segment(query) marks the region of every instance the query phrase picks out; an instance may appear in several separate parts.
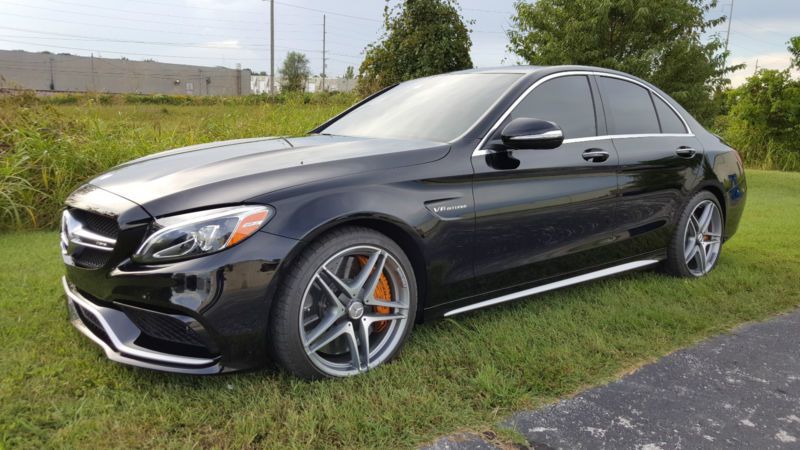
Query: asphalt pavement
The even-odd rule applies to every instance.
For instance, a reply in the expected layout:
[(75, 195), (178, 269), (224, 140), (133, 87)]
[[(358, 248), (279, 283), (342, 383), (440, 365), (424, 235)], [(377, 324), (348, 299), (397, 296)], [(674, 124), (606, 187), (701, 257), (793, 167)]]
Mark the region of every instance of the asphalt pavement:
[[(526, 437), (531, 448), (538, 449), (717, 449), (721, 448), (800, 449), (800, 309), (764, 322), (746, 325), (665, 357), (613, 383), (586, 391), (581, 394), (541, 409), (517, 413), (501, 424), (513, 428)], [(464, 433), (439, 439), (427, 449), (499, 449), (497, 442), (482, 435)]]

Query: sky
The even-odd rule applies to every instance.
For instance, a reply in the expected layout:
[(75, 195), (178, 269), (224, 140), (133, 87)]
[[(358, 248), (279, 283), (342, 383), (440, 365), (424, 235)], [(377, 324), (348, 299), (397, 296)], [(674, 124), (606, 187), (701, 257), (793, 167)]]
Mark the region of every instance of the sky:
[[(174, 63), (234, 67), (239, 64), (256, 72), (269, 71), (269, 1), (258, 0), (43, 0), (0, 0), (0, 49), (38, 51), (142, 60), (147, 59)], [(323, 13), (326, 15), (327, 75), (333, 77), (342, 75), (348, 65), (358, 68), (366, 45), (379, 39), (382, 28), (383, 0), (275, 0), (275, 67), (277, 71), (287, 52), (293, 50), (306, 53), (314, 74), (322, 72)], [(800, 34), (800, 0), (734, 0), (729, 46), (731, 51), (730, 63), (747, 63), (747, 68), (730, 76), (735, 87), (753, 73), (757, 64), (759, 68), (783, 69), (788, 67), (790, 58), (785, 44), (792, 35)], [(507, 38), (504, 32), (509, 26), (514, 0), (460, 0), (465, 18), (474, 19), (471, 56), (474, 64), (479, 67), (515, 64), (519, 59), (506, 50)], [(722, 0), (714, 12), (714, 16), (730, 14), (731, 0)], [(724, 39), (727, 23), (716, 30)]]

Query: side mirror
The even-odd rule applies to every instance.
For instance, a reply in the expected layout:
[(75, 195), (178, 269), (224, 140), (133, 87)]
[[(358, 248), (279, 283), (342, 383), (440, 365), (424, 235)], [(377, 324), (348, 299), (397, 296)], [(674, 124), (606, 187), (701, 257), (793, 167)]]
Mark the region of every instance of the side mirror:
[(564, 138), (562, 129), (555, 123), (543, 120), (531, 118), (518, 118), (511, 121), (501, 132), (501, 138), (504, 145), (514, 149), (553, 149), (559, 147), (562, 143)]

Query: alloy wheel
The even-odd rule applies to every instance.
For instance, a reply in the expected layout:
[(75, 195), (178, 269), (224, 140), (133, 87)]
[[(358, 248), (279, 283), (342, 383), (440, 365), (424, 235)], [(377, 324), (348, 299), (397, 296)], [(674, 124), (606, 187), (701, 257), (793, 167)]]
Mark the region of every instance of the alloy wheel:
[(331, 376), (350, 376), (373, 368), (390, 358), (401, 343), (409, 321), (410, 293), (407, 277), (401, 265), (387, 250), (374, 246), (362, 245), (347, 248), (333, 255), (318, 268), (308, 284), (303, 295), (299, 318), (300, 334), (304, 350), (317, 369)]
[(716, 204), (710, 200), (704, 200), (697, 204), (690, 215), (686, 226), (684, 242), (684, 257), (689, 272), (694, 276), (699, 277), (709, 272), (715, 265), (719, 256), (722, 242), (722, 220), (720, 211)]

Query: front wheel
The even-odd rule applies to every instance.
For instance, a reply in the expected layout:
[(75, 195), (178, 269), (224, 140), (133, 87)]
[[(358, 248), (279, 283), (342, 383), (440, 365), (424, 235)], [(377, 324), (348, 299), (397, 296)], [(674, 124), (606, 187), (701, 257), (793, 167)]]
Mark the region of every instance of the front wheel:
[(724, 225), (720, 206), (715, 196), (707, 191), (700, 191), (688, 203), (681, 216), (669, 248), (666, 264), (666, 270), (676, 276), (689, 277), (701, 277), (711, 271), (717, 264), (722, 247)]
[(371, 229), (356, 227), (348, 227), (331, 232), (309, 245), (286, 275), (278, 294), (270, 325), (274, 354), (279, 364), (291, 373), (306, 379), (349, 376), (369, 370), (390, 360), (398, 353), (413, 326), (417, 300), (416, 282), (411, 264), (401, 248), (389, 238)]

